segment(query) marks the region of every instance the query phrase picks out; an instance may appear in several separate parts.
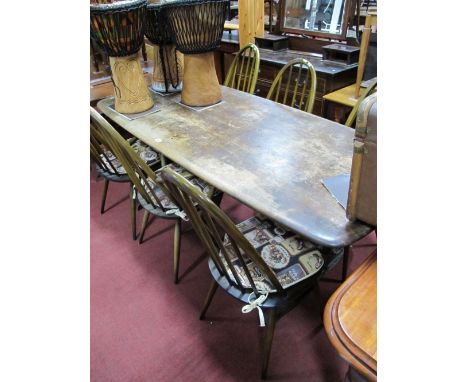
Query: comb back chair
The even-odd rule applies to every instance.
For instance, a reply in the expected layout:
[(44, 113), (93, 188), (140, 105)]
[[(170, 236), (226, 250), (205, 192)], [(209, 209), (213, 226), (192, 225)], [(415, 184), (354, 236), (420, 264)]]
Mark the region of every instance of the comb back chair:
[(366, 98), (373, 93), (374, 93), (377, 87), (377, 79), (376, 79), (372, 81), (359, 98), (357, 102), (354, 106), (345, 122), (345, 126), (351, 127), (354, 123), (360, 106), (364, 99)]
[[(122, 164), (116, 156), (109, 142), (107, 137), (101, 130), (95, 122), (91, 121), (90, 126), (90, 149), (91, 157), (96, 164), (96, 170), (99, 176), (104, 177), (104, 185), (101, 203), (101, 214), (105, 213), (105, 204), (110, 181), (117, 182), (130, 182), (130, 196), (133, 189), (131, 180)], [(127, 142), (132, 145), (132, 149), (140, 155), (144, 157), (147, 164), (153, 168), (160, 166), (160, 156), (136, 138), (130, 138)], [(136, 240), (136, 229), (132, 219), (132, 239)], [(131, 208), (132, 214), (134, 209), (132, 197), (131, 200)]]
[[(266, 98), (282, 104), (290, 106), (306, 112), (311, 113), (312, 111), (315, 98), (316, 86), (316, 73), (314, 68), (310, 62), (302, 58), (297, 58), (288, 62), (280, 71), (275, 78), (271, 86)], [(294, 67), (298, 69), (296, 73)], [(294, 82), (291, 84), (291, 79)]]
[(90, 126), (90, 149), (91, 157), (96, 164), (97, 173), (104, 178), (104, 185), (100, 210), (102, 215), (105, 211), (105, 205), (109, 183), (109, 181), (120, 182), (130, 182), (129, 178), (125, 172), (121, 170), (122, 168), (120, 164), (116, 160), (115, 156), (107, 145), (105, 140), (92, 123)]
[[(175, 220), (174, 237), (174, 251), (173, 255), (174, 263), (174, 282), (178, 284), (178, 277), (180, 258), (181, 221), (186, 219), (184, 212), (180, 210), (171, 198), (169, 193), (165, 186), (161, 181), (159, 173), (154, 171), (132, 148), (128, 142), (94, 109), (90, 107), (91, 111), (91, 119), (108, 141), (112, 150), (123, 166), (132, 184), (132, 227), (136, 226), (136, 207), (137, 202), (145, 211), (140, 232), (140, 239), (143, 236), (150, 214), (163, 219), (170, 219)], [(209, 198), (215, 194), (214, 187), (195, 177), (190, 173), (181, 167), (175, 164), (170, 164), (166, 166), (176, 172), (189, 181)]]
[(255, 44), (249, 43), (240, 50), (236, 55), (232, 63), (231, 64), (225, 80), (224, 85), (238, 90), (252, 94), (254, 94), (258, 76), (260, 59), (259, 51)]
[[(164, 168), (161, 173), (164, 182), (173, 199), (185, 212), (189, 217), (197, 235), (204, 245), (209, 255), (208, 264), (213, 280), (199, 317), (203, 319), (218, 287), (220, 287), (233, 297), (245, 303), (243, 312), (247, 313), (257, 307), (266, 311), (266, 330), (264, 335), (261, 360), (261, 377), (266, 378), (271, 348), (276, 322), (299, 303), (306, 294), (315, 288), (318, 293), (318, 277), (337, 257), (339, 250), (325, 250), (302, 238), (276, 223), (260, 215), (251, 218), (236, 225), (232, 221), (217, 205), (180, 175), (168, 168)], [(261, 326), (265, 324), (262, 320), (263, 310), (259, 314)]]
[[(132, 185), (131, 199), (132, 205), (132, 229), (134, 232), (136, 225), (136, 205), (137, 200), (145, 210), (144, 220), (146, 225), (150, 213), (158, 217), (165, 219), (172, 219), (176, 221), (174, 231), (174, 263), (178, 273), (178, 267), (180, 255), (180, 233), (181, 219), (175, 206), (160, 187), (155, 173), (135, 152), (126, 140), (95, 110), (91, 107), (91, 119), (93, 123), (102, 135), (104, 136), (112, 150), (126, 171)], [(175, 277), (177, 280), (176, 270), (174, 270)]]

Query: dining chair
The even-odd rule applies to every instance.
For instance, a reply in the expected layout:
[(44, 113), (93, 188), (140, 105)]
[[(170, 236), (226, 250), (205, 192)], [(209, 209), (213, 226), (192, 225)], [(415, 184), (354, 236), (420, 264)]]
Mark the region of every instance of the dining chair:
[[(111, 149), (124, 168), (132, 184), (132, 227), (136, 227), (136, 214), (137, 202), (145, 211), (140, 232), (140, 238), (143, 236), (150, 214), (158, 218), (175, 220), (174, 237), (174, 250), (173, 254), (174, 266), (174, 282), (178, 283), (178, 276), (180, 260), (181, 220), (187, 220), (185, 213), (177, 207), (171, 198), (160, 177), (159, 171), (154, 171), (116, 130), (94, 109), (91, 108), (91, 119), (108, 142)], [(177, 164), (173, 163), (164, 166), (178, 173), (208, 197), (215, 197), (220, 204), (222, 195), (209, 184), (193, 175)], [(161, 159), (164, 165), (163, 155)]]
[(249, 43), (240, 50), (236, 55), (232, 63), (231, 64), (225, 80), (224, 85), (238, 90), (252, 94), (254, 94), (258, 76), (260, 59), (259, 51), (255, 44)]
[(91, 156), (95, 163), (98, 175), (104, 177), (104, 187), (101, 202), (101, 206), (100, 211), (102, 215), (105, 211), (105, 205), (109, 183), (109, 181), (122, 182), (130, 182), (129, 178), (116, 158), (108, 146), (106, 141), (96, 129), (92, 122), (90, 125), (90, 150)]
[[(104, 177), (104, 185), (100, 210), (102, 215), (105, 211), (105, 206), (109, 182), (129, 182), (130, 186), (130, 195), (132, 195), (132, 183), (124, 167), (115, 154), (108, 139), (95, 122), (93, 124), (93, 118), (91, 115), (90, 132), (90, 150), (91, 156), (96, 164), (96, 170), (99, 176)], [(160, 168), (160, 156), (146, 145), (134, 137), (127, 140), (135, 152), (139, 154), (152, 169)], [(136, 241), (136, 227), (132, 218), (132, 239)], [(133, 199), (131, 198), (131, 208), (132, 214), (134, 209), (133, 204)]]
[(377, 87), (377, 78), (370, 82), (370, 83), (363, 93), (359, 98), (357, 102), (354, 106), (345, 122), (345, 126), (352, 127), (355, 121), (359, 108), (363, 101), (363, 100), (376, 91)]
[(208, 265), (213, 279), (199, 318), (203, 320), (218, 287), (222, 288), (230, 295), (246, 304), (242, 309), (243, 313), (258, 309), (261, 326), (265, 326), (261, 359), (261, 377), (266, 378), (273, 337), (277, 321), (297, 305), (306, 294), (314, 289), (319, 293), (318, 278), (343, 250), (327, 250), (315, 245), (278, 224), (259, 214), (235, 225), (229, 217), (203, 193), (179, 174), (168, 168), (164, 168), (161, 172), (163, 181), (179, 208), (183, 209), (191, 221), (197, 235), (204, 245), (209, 255)]
[(315, 98), (316, 86), (316, 73), (312, 64), (308, 61), (302, 58), (297, 58), (288, 62), (280, 71), (275, 78), (271, 86), (266, 98), (282, 104), (290, 106), (306, 112), (311, 113), (312, 111)]

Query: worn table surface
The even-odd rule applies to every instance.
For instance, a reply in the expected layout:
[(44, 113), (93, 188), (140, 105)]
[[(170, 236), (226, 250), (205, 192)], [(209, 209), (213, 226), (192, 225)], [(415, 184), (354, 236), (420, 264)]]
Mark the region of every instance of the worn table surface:
[(222, 86), (223, 102), (202, 111), (195, 111), (175, 102), (177, 95), (165, 97), (154, 95), (155, 103), (161, 107), (161, 111), (130, 121), (108, 107), (114, 102), (112, 98), (101, 100), (97, 105), (101, 112), (135, 136), (198, 176), (247, 205), (319, 244), (332, 247), (349, 245), (369, 233), (372, 229), (365, 224), (348, 222), (344, 210), (321, 184), (321, 178), (350, 172), (353, 148), (353, 130), (325, 119), (255, 96)]
[(325, 330), (330, 340), (341, 356), (355, 369), (368, 380), (377, 381), (377, 251), (374, 251), (361, 265), (335, 292), (328, 301), (324, 314)]

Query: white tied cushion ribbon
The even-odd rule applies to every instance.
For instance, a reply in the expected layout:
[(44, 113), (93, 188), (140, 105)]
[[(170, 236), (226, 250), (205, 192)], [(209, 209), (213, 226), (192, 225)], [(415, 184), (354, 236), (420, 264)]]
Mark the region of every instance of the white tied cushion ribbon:
[(187, 217), (185, 212), (178, 209), (170, 209), (172, 210), (167, 210), (166, 213), (167, 215), (174, 214), (177, 216), (179, 216), (182, 220), (186, 221), (190, 220)]
[(252, 311), (256, 308), (258, 311), (259, 316), (260, 324), (261, 327), (265, 327), (265, 320), (263, 312), (260, 306), (264, 303), (268, 296), (268, 291), (266, 294), (262, 294), (257, 298), (253, 300), (250, 299), (256, 296), (253, 292), (249, 295), (249, 304), (242, 307), (242, 313), (246, 314), (251, 312)]

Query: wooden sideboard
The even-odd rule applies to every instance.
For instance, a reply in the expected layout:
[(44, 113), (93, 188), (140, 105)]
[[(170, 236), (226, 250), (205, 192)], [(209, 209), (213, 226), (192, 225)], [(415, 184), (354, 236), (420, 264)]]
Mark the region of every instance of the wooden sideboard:
[[(260, 49), (260, 68), (255, 95), (262, 97), (266, 97), (272, 83), (277, 74), (284, 65), (289, 61), (295, 58), (304, 58), (310, 61), (315, 69), (317, 77), (317, 83), (313, 114), (323, 116), (325, 111), (323, 96), (326, 94), (354, 83), (356, 78), (357, 70), (357, 63), (348, 65), (343, 63), (331, 61), (322, 60), (321, 54), (293, 50), (289, 49), (276, 51), (265, 49)], [(233, 53), (238, 52), (239, 48), (237, 31), (230, 32), (225, 31), (223, 37), (220, 49), (216, 52), (215, 57), (218, 74), (220, 81), (224, 81), (225, 76), (234, 57)]]

